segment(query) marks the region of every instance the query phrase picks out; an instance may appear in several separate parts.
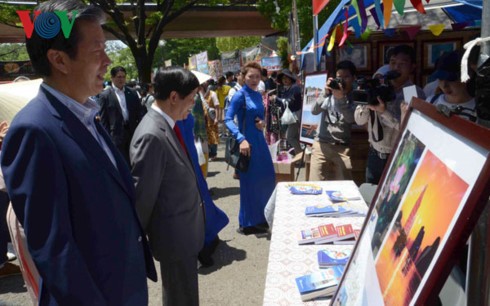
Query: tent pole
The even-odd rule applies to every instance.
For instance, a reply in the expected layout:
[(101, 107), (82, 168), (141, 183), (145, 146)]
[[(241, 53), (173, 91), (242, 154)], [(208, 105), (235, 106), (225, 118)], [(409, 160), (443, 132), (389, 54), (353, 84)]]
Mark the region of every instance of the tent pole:
[(314, 37), (313, 42), (314, 62), (313, 60), (314, 66), (314, 71), (318, 71), (319, 70), (318, 65), (319, 67), (318, 55), (317, 53), (319, 52), (318, 43), (318, 17), (319, 16), (315, 15), (313, 17), (313, 33)]
[[(490, 305), (490, 215), (490, 201), (488, 201), (486, 206), (479, 219), (479, 220), (472, 233), (470, 241), (468, 259), (467, 286), (466, 295), (467, 293), (467, 301), (466, 305)], [(481, 22), (481, 38), (490, 37), (490, 4), (487, 0), (482, 2), (483, 8)], [(481, 53), (479, 59), (478, 66), (488, 59), (490, 52), (490, 42), (484, 42), (481, 46)], [(487, 122), (478, 122), (481, 124), (490, 127)]]

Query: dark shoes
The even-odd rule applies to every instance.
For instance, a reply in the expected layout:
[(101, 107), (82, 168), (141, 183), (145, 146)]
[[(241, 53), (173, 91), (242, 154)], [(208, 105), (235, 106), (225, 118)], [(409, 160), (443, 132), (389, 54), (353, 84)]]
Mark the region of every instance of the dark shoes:
[(216, 238), (210, 243), (204, 246), (202, 250), (200, 251), (198, 255), (198, 259), (201, 264), (201, 267), (205, 267), (203, 268), (209, 267), (214, 265), (214, 261), (212, 257), (212, 255), (215, 251), (220, 241), (218, 236), (216, 236)]
[(267, 233), (269, 228), (267, 223), (263, 223), (255, 226), (244, 227), (240, 227), (237, 229), (237, 233), (244, 235), (259, 234)]
[(22, 274), (21, 273), (20, 267), (14, 264), (7, 262), (6, 262), (0, 270), (0, 278), (10, 276)]

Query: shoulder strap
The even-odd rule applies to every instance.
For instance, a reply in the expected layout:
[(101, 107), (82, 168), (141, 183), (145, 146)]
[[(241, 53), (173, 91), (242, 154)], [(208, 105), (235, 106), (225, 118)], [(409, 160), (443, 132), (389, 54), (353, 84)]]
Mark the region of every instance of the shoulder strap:
[(443, 94), (441, 93), (439, 93), (435, 95), (431, 98), (430, 103), (430, 104), (434, 104), (437, 99)]

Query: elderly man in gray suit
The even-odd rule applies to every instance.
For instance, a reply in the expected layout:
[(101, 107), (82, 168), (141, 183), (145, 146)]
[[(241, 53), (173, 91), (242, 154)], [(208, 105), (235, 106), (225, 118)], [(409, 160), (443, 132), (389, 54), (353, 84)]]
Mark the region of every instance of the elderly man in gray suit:
[(154, 95), (156, 100), (135, 131), (130, 147), (130, 156), (132, 171), (136, 189), (136, 208), (142, 224), (148, 235), (151, 248), (156, 259), (160, 262), (163, 288), (163, 305), (199, 305), (197, 266), (198, 254), (203, 245), (204, 237), (204, 219), (202, 203), (195, 174), (181, 135), (175, 122), (186, 118), (189, 110), (193, 105), (199, 82), (197, 78), (189, 71), (181, 68), (168, 68), (157, 73), (154, 79)]

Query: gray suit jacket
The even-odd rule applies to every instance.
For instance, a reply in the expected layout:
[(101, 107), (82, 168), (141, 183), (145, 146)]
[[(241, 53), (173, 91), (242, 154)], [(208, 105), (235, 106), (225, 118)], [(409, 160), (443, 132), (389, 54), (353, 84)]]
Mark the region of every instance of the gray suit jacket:
[(196, 256), (202, 247), (204, 239), (204, 220), (202, 203), (195, 174), (191, 163), (174, 132), (163, 116), (151, 108), (137, 127), (131, 142), (130, 149), (131, 166), (136, 190), (136, 209), (143, 227), (148, 234), (150, 244), (154, 257), (160, 261), (165, 260), (176, 261), (185, 257)]

